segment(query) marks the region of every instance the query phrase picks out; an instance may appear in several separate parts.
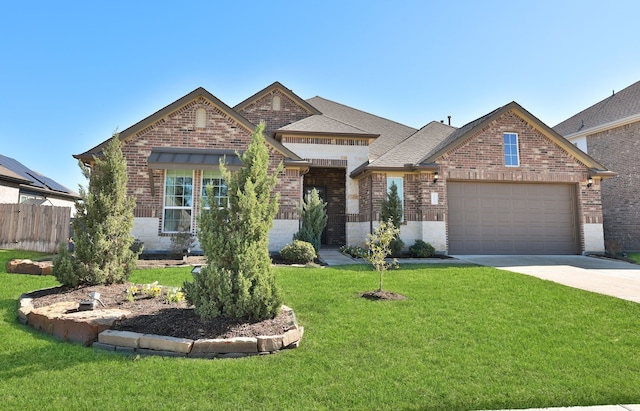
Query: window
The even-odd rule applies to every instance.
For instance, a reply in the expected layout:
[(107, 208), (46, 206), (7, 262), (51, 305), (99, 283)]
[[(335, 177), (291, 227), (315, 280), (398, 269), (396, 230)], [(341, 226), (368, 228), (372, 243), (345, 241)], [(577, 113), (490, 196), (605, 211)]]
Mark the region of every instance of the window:
[(193, 172), (190, 170), (166, 170), (165, 179), (163, 225), (163, 232), (178, 232), (191, 231), (191, 223), (193, 199)]
[(516, 133), (504, 133), (504, 156), (505, 166), (510, 166), (515, 167), (519, 166), (518, 140), (518, 137)]
[(203, 108), (199, 108), (196, 110), (195, 127), (198, 128), (205, 128), (206, 126), (206, 110)]
[(397, 188), (398, 197), (399, 197), (401, 203), (401, 207), (403, 216), (401, 220), (402, 221), (404, 221), (404, 205), (403, 182), (403, 178), (401, 177), (388, 177), (387, 180), (387, 193), (390, 193), (392, 184), (395, 184)]
[(207, 209), (212, 205), (208, 197), (206, 187), (211, 185), (213, 189), (213, 204), (215, 204), (219, 207), (224, 207), (228, 206), (228, 196), (226, 184), (218, 170), (205, 170), (202, 174), (202, 191), (201, 195)]

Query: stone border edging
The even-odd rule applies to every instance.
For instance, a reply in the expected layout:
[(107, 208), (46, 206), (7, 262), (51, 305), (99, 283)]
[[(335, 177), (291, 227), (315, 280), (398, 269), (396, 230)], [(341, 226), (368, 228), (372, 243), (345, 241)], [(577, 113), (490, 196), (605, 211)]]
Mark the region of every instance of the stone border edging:
[(305, 328), (297, 326), (281, 335), (250, 337), (237, 337), (226, 339), (201, 339), (195, 340), (148, 334), (144, 334), (126, 331), (106, 330), (98, 334), (98, 342), (93, 343), (93, 348), (135, 354), (198, 358), (235, 358), (256, 355), (262, 355), (274, 353), (284, 349), (297, 348)]
[[(274, 353), (284, 349), (297, 348), (304, 333), (304, 327), (298, 326), (293, 309), (283, 305), (282, 309), (290, 318), (290, 328), (281, 335), (250, 337), (237, 337), (226, 339), (201, 339), (195, 340), (157, 335), (115, 330), (111, 329), (116, 320), (127, 316), (119, 310), (98, 310), (68, 313), (71, 304), (77, 309), (77, 303), (58, 303), (63, 309), (53, 309), (48, 313), (39, 312), (32, 304), (33, 298), (29, 297), (37, 291), (20, 296), (19, 300), (18, 322), (61, 339), (104, 350), (132, 354), (198, 358), (234, 358)], [(115, 316), (111, 311), (118, 311)], [(52, 308), (54, 305), (41, 308)], [(89, 314), (89, 318), (81, 316)]]

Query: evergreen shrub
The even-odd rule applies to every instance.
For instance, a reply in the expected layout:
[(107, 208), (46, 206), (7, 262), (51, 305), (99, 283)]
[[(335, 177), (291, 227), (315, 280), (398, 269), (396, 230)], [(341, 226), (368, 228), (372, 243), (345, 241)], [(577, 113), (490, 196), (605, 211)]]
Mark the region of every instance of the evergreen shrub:
[(284, 246), (280, 251), (280, 256), (284, 259), (293, 263), (302, 264), (306, 264), (311, 262), (318, 257), (313, 246), (311, 243), (299, 240), (294, 240), (293, 242)]

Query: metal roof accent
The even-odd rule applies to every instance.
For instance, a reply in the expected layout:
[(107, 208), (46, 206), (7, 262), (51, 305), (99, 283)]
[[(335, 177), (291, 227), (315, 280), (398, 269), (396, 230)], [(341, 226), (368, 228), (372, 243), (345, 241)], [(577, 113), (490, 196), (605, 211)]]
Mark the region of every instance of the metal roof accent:
[(201, 149), (163, 147), (153, 148), (147, 160), (148, 169), (200, 169), (204, 170), (213, 169), (218, 169), (222, 163), (230, 167), (240, 166), (242, 164), (240, 159), (235, 151), (229, 150)]

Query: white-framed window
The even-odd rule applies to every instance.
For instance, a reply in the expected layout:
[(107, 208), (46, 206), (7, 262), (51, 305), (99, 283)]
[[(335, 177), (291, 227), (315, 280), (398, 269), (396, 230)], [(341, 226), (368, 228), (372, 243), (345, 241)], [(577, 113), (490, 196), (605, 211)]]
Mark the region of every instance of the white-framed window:
[(163, 232), (180, 232), (191, 231), (192, 223), (193, 195), (193, 170), (165, 170), (164, 200), (163, 221)]
[(281, 101), (280, 96), (276, 95), (275, 94), (272, 98), (272, 110), (275, 111), (280, 111), (281, 109)]
[(391, 188), (394, 183), (397, 188), (397, 192), (401, 203), (402, 215), (402, 221), (404, 221), (404, 199), (403, 178), (401, 177), (387, 177), (387, 194), (391, 193)]
[(503, 133), (504, 151), (504, 158), (505, 166), (510, 167), (519, 167), (519, 156), (518, 137), (517, 133)]
[[(204, 170), (202, 173), (202, 182), (201, 186), (202, 188), (201, 195), (205, 205), (205, 208), (209, 208), (213, 203), (219, 207), (224, 207), (228, 206), (228, 197), (227, 186), (219, 171), (220, 170)], [(211, 185), (213, 190), (213, 201), (210, 201), (207, 194), (207, 186)]]

